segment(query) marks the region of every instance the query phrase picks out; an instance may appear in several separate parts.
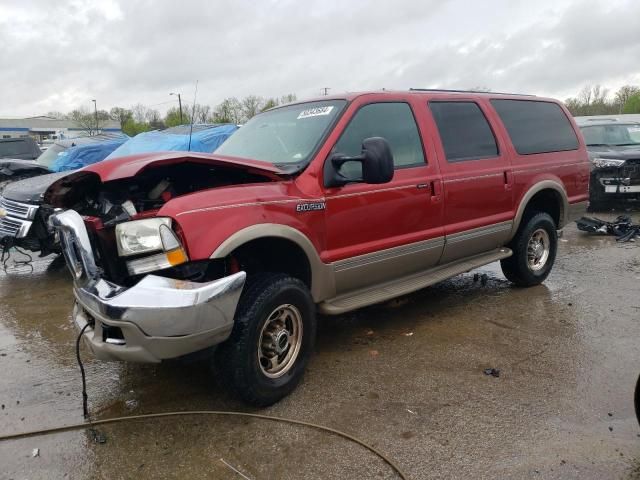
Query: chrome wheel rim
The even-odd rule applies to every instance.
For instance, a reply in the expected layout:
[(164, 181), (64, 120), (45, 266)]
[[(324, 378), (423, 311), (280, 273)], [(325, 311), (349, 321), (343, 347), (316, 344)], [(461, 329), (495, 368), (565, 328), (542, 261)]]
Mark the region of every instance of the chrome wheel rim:
[(267, 318), (261, 330), (258, 341), (258, 364), (263, 374), (270, 378), (278, 378), (286, 374), (294, 365), (301, 349), (303, 328), (302, 315), (296, 307), (290, 304), (285, 304), (276, 308)]
[(549, 235), (545, 229), (536, 229), (530, 237), (527, 247), (527, 260), (530, 270), (535, 272), (543, 269), (547, 262), (550, 252), (550, 244), (551, 244)]

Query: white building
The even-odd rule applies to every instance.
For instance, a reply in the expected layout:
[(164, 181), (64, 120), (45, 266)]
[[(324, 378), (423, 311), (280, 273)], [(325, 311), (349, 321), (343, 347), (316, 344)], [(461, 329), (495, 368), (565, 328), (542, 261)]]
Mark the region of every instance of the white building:
[[(61, 138), (71, 138), (87, 134), (86, 130), (71, 120), (58, 119), (44, 116), (36, 116), (38, 117), (18, 118), (0, 118), (0, 138), (11, 138), (31, 136), (39, 143), (46, 139)], [(122, 132), (118, 121), (107, 120), (109, 121), (101, 121), (100, 130), (104, 132)]]

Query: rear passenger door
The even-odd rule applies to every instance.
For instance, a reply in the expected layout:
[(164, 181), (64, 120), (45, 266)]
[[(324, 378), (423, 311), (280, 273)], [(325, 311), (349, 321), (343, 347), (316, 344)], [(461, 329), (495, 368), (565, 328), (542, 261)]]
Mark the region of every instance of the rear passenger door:
[(513, 215), (512, 174), (510, 159), (506, 149), (487, 119), (492, 113), (480, 100), (456, 99), (430, 100), (428, 105), (441, 141), (436, 147), (443, 179), (445, 246), (440, 263), (447, 263), (457, 259), (492, 250), (503, 245), (511, 233)]

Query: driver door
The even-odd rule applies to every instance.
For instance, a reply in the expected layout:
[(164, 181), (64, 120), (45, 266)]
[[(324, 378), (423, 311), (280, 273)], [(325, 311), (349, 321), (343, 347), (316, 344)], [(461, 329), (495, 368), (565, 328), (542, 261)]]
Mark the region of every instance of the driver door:
[[(389, 142), (394, 159), (394, 177), (389, 183), (372, 185), (356, 181), (341, 187), (325, 188), (327, 238), (323, 261), (333, 264), (336, 283), (336, 293), (340, 294), (420, 271), (436, 265), (442, 253), (444, 242), (442, 220), (443, 210), (440, 179), (436, 162), (428, 163), (412, 106), (404, 100), (350, 105), (352, 117), (332, 149), (332, 153), (353, 156), (360, 155), (363, 140), (372, 137), (383, 137)], [(355, 179), (361, 178), (361, 163), (348, 161), (340, 168), (340, 174)]]

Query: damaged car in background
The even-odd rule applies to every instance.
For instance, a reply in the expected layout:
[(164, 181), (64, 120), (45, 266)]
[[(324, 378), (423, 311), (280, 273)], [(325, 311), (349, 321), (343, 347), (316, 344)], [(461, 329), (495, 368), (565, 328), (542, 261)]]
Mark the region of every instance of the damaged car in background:
[(619, 121), (615, 119), (603, 118), (599, 119), (577, 120), (585, 140), (590, 158), (592, 167), (590, 185), (590, 210), (598, 210), (622, 205), (640, 200), (640, 123), (635, 122)]
[(59, 251), (53, 232), (47, 225), (47, 219), (53, 210), (42, 204), (43, 195), (47, 188), (70, 171), (104, 160), (107, 156), (127, 141), (129, 137), (123, 134), (106, 133), (98, 135), (56, 140), (52, 145), (33, 162), (13, 160), (9, 163), (5, 161), (5, 177), (0, 183), (0, 245), (4, 250), (14, 246), (35, 252), (41, 252), (41, 257)]

